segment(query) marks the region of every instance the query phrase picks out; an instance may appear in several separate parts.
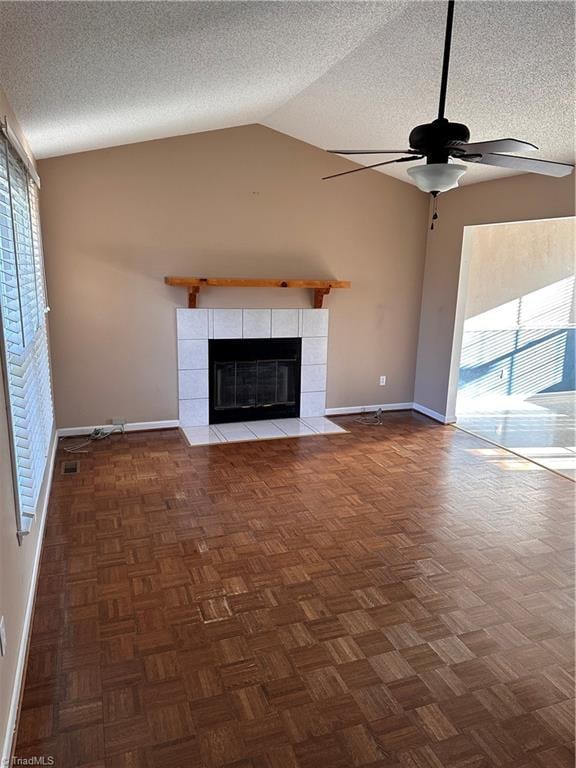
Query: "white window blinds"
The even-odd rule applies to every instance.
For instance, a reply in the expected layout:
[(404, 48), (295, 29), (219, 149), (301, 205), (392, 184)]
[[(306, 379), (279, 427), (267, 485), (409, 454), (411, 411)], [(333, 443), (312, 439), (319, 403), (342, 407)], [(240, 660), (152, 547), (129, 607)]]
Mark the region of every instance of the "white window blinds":
[(7, 138), (0, 132), (0, 318), (4, 380), (12, 443), (12, 458), (19, 533), (27, 533), (36, 512), (54, 426), (46, 316), (47, 310), (39, 219), (37, 186)]

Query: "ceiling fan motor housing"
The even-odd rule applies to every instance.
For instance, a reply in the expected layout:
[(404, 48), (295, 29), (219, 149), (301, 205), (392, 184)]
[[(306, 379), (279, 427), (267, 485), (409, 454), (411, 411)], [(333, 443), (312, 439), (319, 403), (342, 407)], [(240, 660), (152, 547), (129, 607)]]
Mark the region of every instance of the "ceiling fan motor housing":
[(447, 163), (450, 154), (458, 154), (450, 150), (457, 149), (461, 145), (464, 154), (466, 144), (470, 138), (470, 133), (467, 125), (448, 121), (445, 117), (429, 123), (416, 126), (410, 133), (409, 142), (411, 148), (427, 156), (427, 163)]

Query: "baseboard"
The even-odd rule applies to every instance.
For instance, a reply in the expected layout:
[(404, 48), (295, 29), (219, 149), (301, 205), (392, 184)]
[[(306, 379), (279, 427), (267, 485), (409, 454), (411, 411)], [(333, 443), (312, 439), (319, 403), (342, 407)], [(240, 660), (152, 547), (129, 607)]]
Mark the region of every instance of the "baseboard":
[(447, 424), (452, 422), (453, 420), (448, 418), (445, 414), (442, 414), (427, 407), (417, 403), (412, 403), (412, 409), (420, 413), (429, 417), (434, 420), (439, 422), (443, 424)]
[(369, 405), (363, 405), (334, 408), (328, 408), (324, 411), (326, 416), (337, 415), (360, 414), (366, 412), (375, 412), (379, 410), (386, 411), (390, 411), (411, 410), (413, 405), (410, 401), (406, 403), (393, 403)]
[(38, 576), (42, 550), (45, 526), (54, 470), (58, 438), (57, 432), (54, 431), (49, 450), (47, 462), (47, 472), (44, 495), (39, 505), (40, 509), (35, 516), (33, 524), (37, 522), (40, 527), (34, 553), (34, 560), (19, 649), (6, 729), (0, 762), (0, 766), (8, 766), (12, 764), (11, 760), (15, 734), (18, 724), (18, 719), (28, 656), (29, 641), (35, 602)]
[[(140, 422), (128, 423), (124, 425), (124, 431), (129, 432), (177, 428), (179, 425), (179, 420), (165, 420), (161, 421)], [(103, 425), (97, 425), (78, 427), (60, 428), (56, 431), (59, 438), (64, 437), (69, 437), (89, 435), (96, 429), (110, 430), (114, 425), (108, 424)]]
[(130, 423), (125, 425), (125, 431), (136, 431), (159, 430), (165, 429), (178, 428), (180, 424), (179, 419), (169, 420), (147, 422), (138, 422)]
[[(442, 414), (419, 404), (411, 402), (398, 402), (379, 404), (350, 406), (325, 409), (325, 416), (349, 415), (383, 411), (393, 411), (414, 410), (444, 424), (453, 421)], [(136, 422), (125, 424), (124, 428), (125, 432), (157, 430), (177, 428), (181, 425), (178, 420), (164, 420), (162, 421)], [(110, 430), (113, 425), (109, 424), (62, 428), (57, 429), (57, 438), (67, 437), (84, 436), (91, 434), (96, 429)]]
[(338, 408), (328, 408), (324, 411), (327, 416), (334, 415), (360, 414), (362, 413), (375, 412), (379, 410), (386, 411), (392, 411), (413, 410), (423, 414), (443, 424), (451, 423), (453, 420), (446, 417), (445, 415), (417, 403), (413, 402), (402, 402), (398, 403), (393, 403), (357, 406), (353, 406)]

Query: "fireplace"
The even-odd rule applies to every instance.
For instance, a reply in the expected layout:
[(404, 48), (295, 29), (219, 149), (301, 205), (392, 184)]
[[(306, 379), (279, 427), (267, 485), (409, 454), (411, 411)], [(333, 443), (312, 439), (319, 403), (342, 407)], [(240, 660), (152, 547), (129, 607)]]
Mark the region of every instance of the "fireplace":
[[(178, 364), (178, 406), (179, 424), (183, 427), (204, 427), (211, 423), (278, 418), (304, 418), (324, 416), (326, 407), (326, 389), (329, 317), (327, 309), (289, 308), (177, 308), (176, 313)], [(252, 362), (252, 366), (219, 366), (220, 391), (215, 399), (215, 361), (224, 364)]]
[(265, 419), (298, 417), (300, 413), (301, 369), (301, 338), (254, 338), (250, 339), (210, 339), (208, 347), (209, 359), (209, 424)]

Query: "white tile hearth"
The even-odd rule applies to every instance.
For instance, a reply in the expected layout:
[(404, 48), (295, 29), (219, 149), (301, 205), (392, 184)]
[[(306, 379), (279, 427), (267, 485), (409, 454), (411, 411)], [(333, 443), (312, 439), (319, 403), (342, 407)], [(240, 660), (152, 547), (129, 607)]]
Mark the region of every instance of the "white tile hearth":
[(187, 440), (190, 445), (201, 445), (216, 444), (226, 442), (222, 436), (218, 435), (212, 427), (208, 426), (199, 426), (195, 427), (184, 427), (182, 428)]
[(285, 437), (287, 436), (272, 420), (263, 420), (259, 421), (251, 421), (244, 424), (260, 439), (269, 439)]
[(255, 433), (249, 429), (247, 425), (241, 422), (234, 423), (231, 423), (212, 425), (212, 429), (219, 435), (222, 437), (225, 442), (237, 442), (250, 441), (254, 439)]
[(283, 419), (243, 422), (197, 427), (181, 427), (189, 445), (194, 446), (251, 441), (288, 438), (293, 437), (305, 437), (339, 433), (346, 434), (347, 430), (324, 417), (303, 419)]
[[(176, 313), (176, 321), (178, 352), (178, 392), (180, 425), (187, 428), (208, 426), (209, 418), (208, 398), (209, 394), (209, 339), (276, 338), (302, 338), (301, 397), (300, 417), (324, 417), (326, 396), (328, 309), (241, 309), (215, 308), (205, 309), (179, 308)], [(254, 427), (264, 440), (266, 427)], [(218, 433), (214, 433), (212, 442), (217, 442)], [(270, 433), (269, 437), (278, 436)]]
[(338, 433), (344, 431), (340, 426), (324, 417), (309, 417), (300, 419), (303, 422), (309, 427), (319, 434), (327, 434)]
[(288, 418), (275, 420), (273, 421), (287, 436), (305, 436), (317, 433), (301, 419), (295, 419)]

